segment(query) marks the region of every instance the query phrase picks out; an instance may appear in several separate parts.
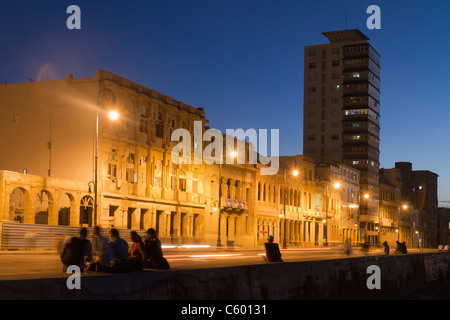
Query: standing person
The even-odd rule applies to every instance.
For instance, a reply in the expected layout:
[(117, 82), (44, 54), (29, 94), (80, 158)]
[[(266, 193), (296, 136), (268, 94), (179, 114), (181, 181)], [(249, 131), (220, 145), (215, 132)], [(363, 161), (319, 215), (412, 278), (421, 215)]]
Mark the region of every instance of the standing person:
[(146, 231), (148, 237), (146, 239), (144, 243), (146, 251), (148, 257), (144, 266), (144, 267), (162, 270), (169, 270), (170, 266), (166, 259), (163, 256), (161, 242), (158, 238), (156, 232), (152, 227)]
[(132, 270), (142, 270), (143, 266), (144, 263), (147, 257), (144, 244), (141, 238), (137, 233), (136, 231), (131, 231), (130, 236), (133, 243), (133, 244), (129, 252), (130, 266)]
[(273, 235), (268, 237), (268, 242), (264, 244), (266, 251), (266, 260), (269, 262), (283, 262), (282, 258), (280, 257), (282, 256), (280, 251), (278, 243), (274, 243), (274, 239)]
[(389, 255), (390, 249), (390, 247), (389, 247), (387, 242), (385, 240), (383, 243), (384, 251), (384, 253), (387, 255)]
[(92, 262), (92, 246), (91, 242), (87, 238), (87, 229), (84, 227), (80, 229), (79, 237), (73, 237), (66, 242), (63, 249), (60, 257), (62, 262), (64, 266), (62, 271), (66, 271), (68, 266), (74, 265), (78, 266), (81, 272), (83, 272), (86, 266), (86, 262)]

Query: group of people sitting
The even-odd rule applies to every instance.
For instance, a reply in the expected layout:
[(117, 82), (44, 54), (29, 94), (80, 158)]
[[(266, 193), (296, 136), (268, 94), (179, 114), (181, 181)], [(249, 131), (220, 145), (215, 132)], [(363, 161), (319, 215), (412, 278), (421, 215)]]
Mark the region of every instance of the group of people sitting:
[(117, 229), (110, 229), (110, 239), (108, 240), (105, 236), (101, 235), (100, 228), (96, 226), (93, 231), (92, 242), (87, 239), (87, 228), (80, 228), (80, 235), (69, 239), (65, 243), (60, 256), (65, 269), (71, 265), (77, 265), (83, 271), (121, 272), (138, 271), (145, 268), (162, 270), (166, 270), (170, 269), (169, 263), (163, 256), (161, 243), (152, 227), (146, 231), (147, 238), (143, 241), (136, 231), (131, 231), (130, 235), (133, 243), (130, 249), (127, 242), (120, 237)]

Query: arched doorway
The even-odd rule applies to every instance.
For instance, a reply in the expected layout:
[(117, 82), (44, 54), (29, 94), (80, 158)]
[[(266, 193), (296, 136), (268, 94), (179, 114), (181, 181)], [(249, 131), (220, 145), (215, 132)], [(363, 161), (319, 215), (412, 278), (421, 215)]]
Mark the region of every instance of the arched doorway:
[(81, 200), (80, 205), (80, 209), (79, 222), (80, 226), (84, 226), (83, 225), (87, 226), (92, 227), (92, 220), (93, 206), (94, 202), (92, 197), (88, 196), (84, 196)]
[(50, 195), (47, 191), (43, 190), (42, 190), (36, 195), (35, 202), (35, 224), (48, 224), (49, 210), (49, 208), (51, 204), (51, 200)]
[(19, 223), (24, 223), (25, 211), (25, 190), (21, 188), (16, 188), (11, 192), (10, 197), (10, 201), (9, 220), (16, 221), (21, 222)]
[(64, 225), (69, 226), (70, 224), (70, 210), (72, 197), (68, 194), (62, 194), (59, 199), (58, 223), (58, 225)]

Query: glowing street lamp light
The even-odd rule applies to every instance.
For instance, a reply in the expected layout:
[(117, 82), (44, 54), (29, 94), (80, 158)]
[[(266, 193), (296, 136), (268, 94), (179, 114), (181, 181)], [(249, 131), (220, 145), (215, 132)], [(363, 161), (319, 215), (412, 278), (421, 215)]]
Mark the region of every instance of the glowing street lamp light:
[(108, 114), (108, 115), (110, 119), (111, 120), (116, 121), (119, 117), (119, 113), (117, 111), (113, 110), (114, 111), (110, 111)]

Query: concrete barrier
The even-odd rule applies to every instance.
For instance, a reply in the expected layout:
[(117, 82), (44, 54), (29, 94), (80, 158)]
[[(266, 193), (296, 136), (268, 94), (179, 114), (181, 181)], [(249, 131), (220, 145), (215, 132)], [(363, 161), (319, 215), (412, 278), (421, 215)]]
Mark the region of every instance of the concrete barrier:
[[(200, 300), (281, 300), (304, 299), (387, 299), (408, 290), (439, 281), (450, 281), (450, 252), (437, 253), (358, 257), (343, 259), (255, 265), (208, 269), (169, 271), (147, 271), (124, 274), (84, 274), (81, 278), (81, 290), (69, 290), (66, 285), (67, 277), (26, 280), (4, 281), (0, 282), (0, 299), (109, 299)], [(368, 266), (379, 266), (381, 289), (368, 289), (367, 280), (371, 275), (368, 271)]]

